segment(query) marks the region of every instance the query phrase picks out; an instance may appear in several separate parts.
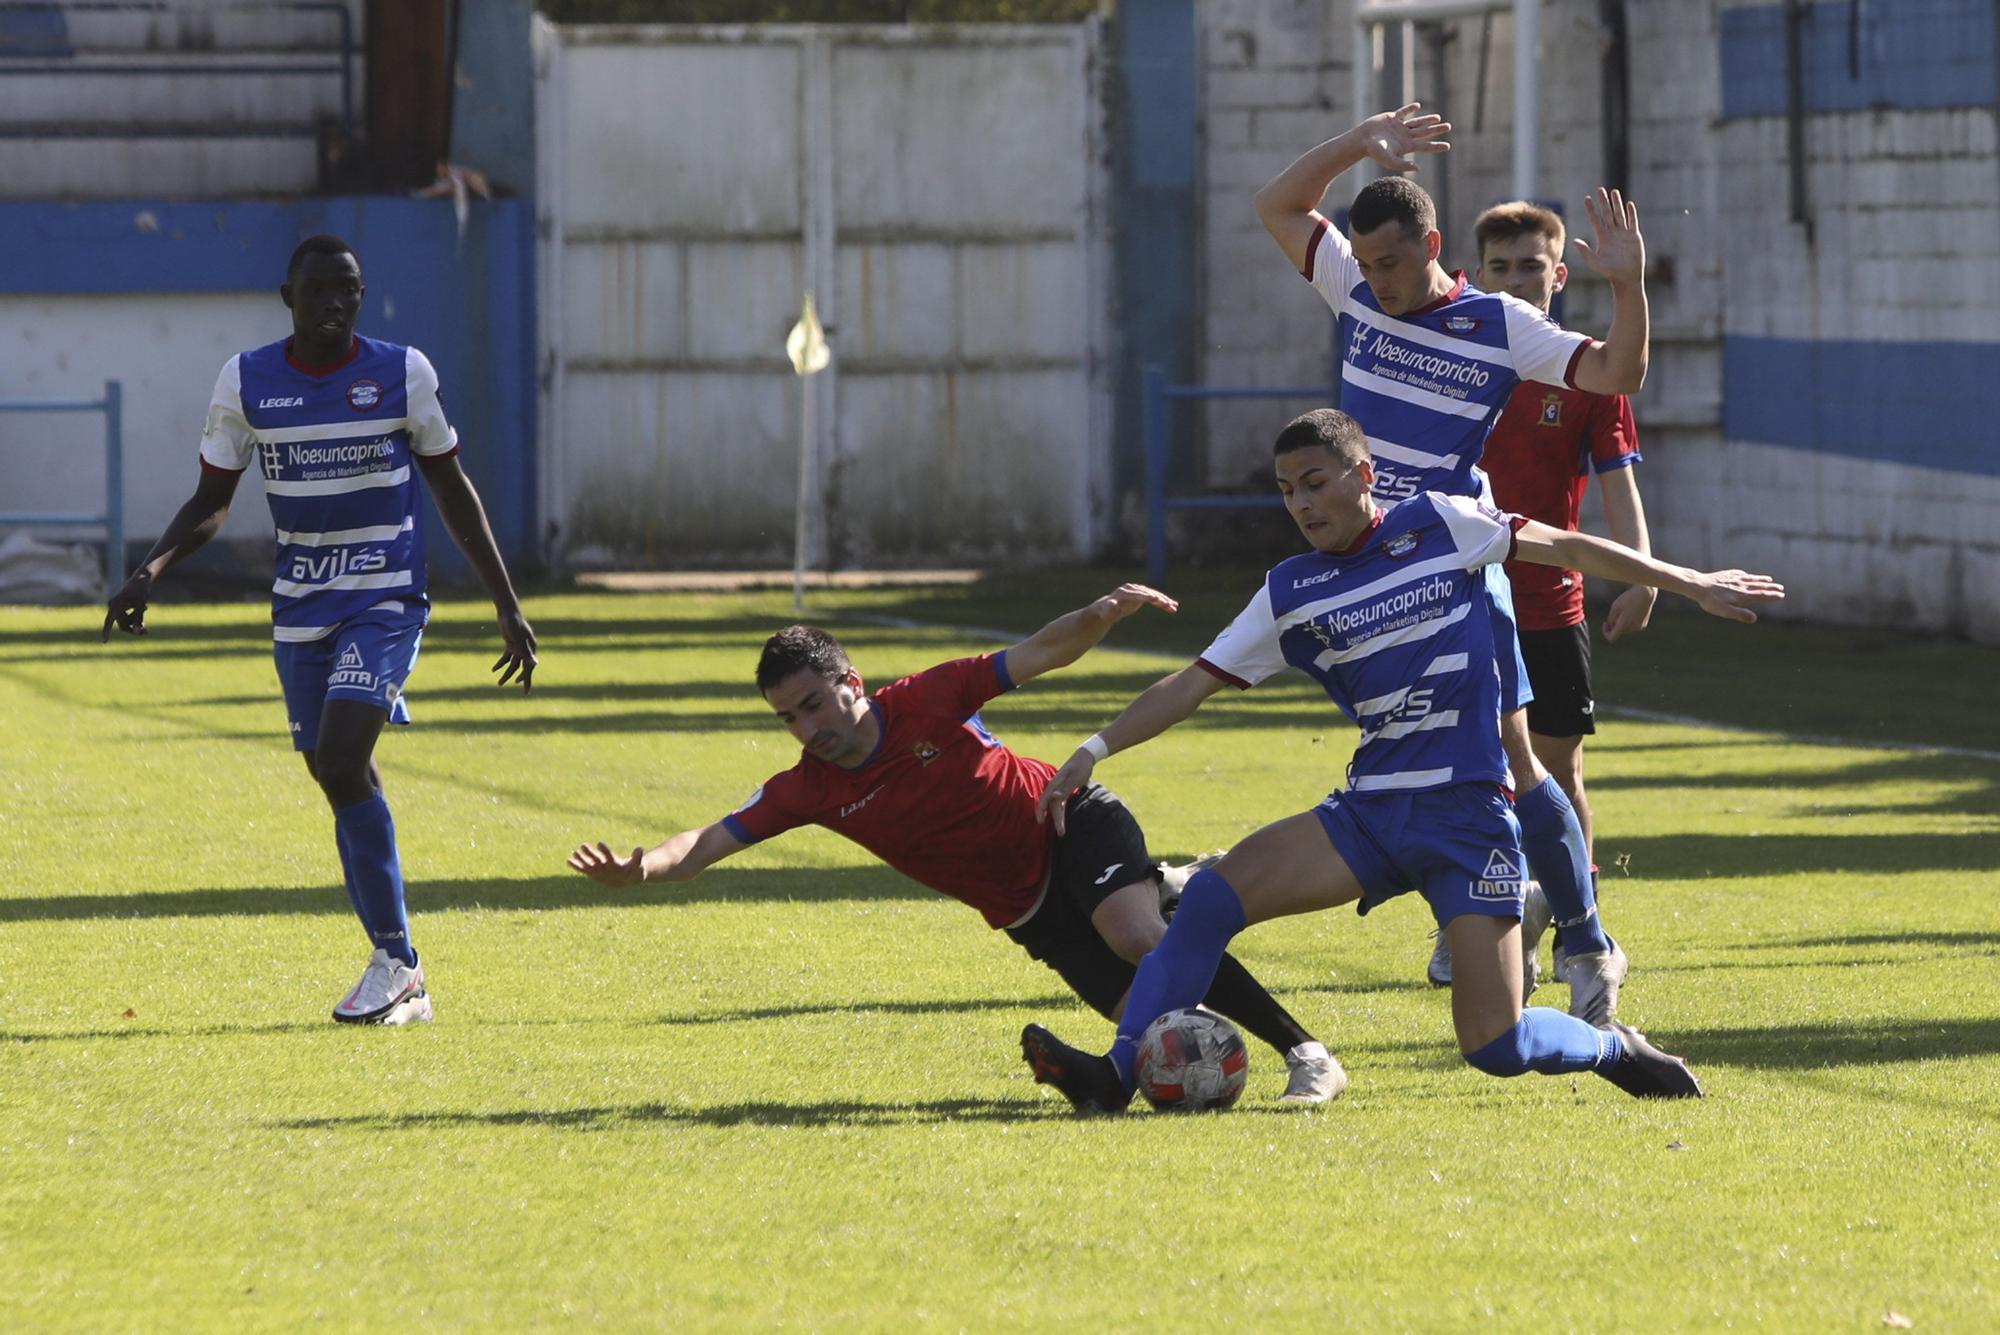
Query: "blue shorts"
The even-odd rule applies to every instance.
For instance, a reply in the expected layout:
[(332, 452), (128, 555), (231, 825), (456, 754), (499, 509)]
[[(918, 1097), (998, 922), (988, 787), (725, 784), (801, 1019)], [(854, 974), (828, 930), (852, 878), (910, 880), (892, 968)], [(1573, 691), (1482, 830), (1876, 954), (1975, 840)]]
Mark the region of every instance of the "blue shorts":
[(1500, 678), (1500, 702), (1502, 714), (1526, 707), (1534, 698), (1522, 650), (1509, 580), (1500, 562), (1485, 566), (1486, 586), (1492, 623), (1495, 656)]
[(330, 698), (358, 700), (386, 710), (390, 724), (407, 725), (412, 721), (402, 687), (416, 663), (425, 621), (403, 612), (365, 612), (343, 623), (318, 640), (301, 643), (278, 642), (273, 648), (296, 751), (316, 751), (323, 703)]
[(1415, 889), (1423, 895), (1440, 927), (1464, 914), (1519, 918), (1523, 910), (1526, 862), (1521, 850), (1519, 826), (1511, 804), (1497, 785), (1473, 782), (1411, 792), (1333, 793), (1314, 810), (1333, 845), (1361, 883), (1364, 893), (1356, 909), (1363, 915), (1385, 901)]

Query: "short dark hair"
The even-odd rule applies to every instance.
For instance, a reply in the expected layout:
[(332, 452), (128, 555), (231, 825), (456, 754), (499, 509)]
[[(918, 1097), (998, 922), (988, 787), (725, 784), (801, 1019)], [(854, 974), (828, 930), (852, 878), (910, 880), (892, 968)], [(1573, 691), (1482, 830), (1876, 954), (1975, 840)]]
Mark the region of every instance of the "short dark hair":
[(1320, 408), (1295, 417), (1279, 434), (1275, 441), (1274, 456), (1281, 456), (1303, 448), (1325, 447), (1347, 462), (1355, 464), (1372, 461), (1365, 434), (1355, 419), (1336, 409)]
[(1422, 237), (1437, 229), (1437, 214), (1435, 204), (1425, 190), (1411, 179), (1400, 175), (1383, 177), (1369, 183), (1357, 195), (1350, 209), (1348, 230), (1350, 236), (1371, 232), (1388, 223), (1399, 223), (1410, 237)]
[(307, 238), (300, 242), (289, 259), (286, 271), (286, 283), (293, 282), (304, 259), (309, 255), (348, 255), (354, 257), (358, 268), (360, 260), (351, 245), (340, 237), (329, 234), (319, 234)]
[(1517, 200), (1500, 204), (1483, 211), (1474, 223), (1475, 240), (1482, 260), (1485, 247), (1492, 241), (1507, 242), (1523, 235), (1540, 236), (1560, 260), (1566, 243), (1566, 228), (1562, 217), (1550, 209), (1531, 202)]
[(853, 670), (848, 654), (836, 638), (819, 628), (803, 625), (791, 625), (770, 636), (765, 643), (756, 670), (756, 683), (761, 693), (766, 693), (777, 684), (800, 670), (808, 670), (830, 683), (839, 681)]

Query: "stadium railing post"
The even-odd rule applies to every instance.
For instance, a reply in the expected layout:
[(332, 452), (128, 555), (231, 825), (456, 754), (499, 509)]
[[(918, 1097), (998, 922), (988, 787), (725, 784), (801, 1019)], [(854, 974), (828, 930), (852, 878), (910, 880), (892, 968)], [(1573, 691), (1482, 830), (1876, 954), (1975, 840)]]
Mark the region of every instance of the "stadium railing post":
[(125, 541), (122, 431), (122, 383), (115, 379), (105, 382), (107, 506), (106, 511), (106, 552), (107, 598), (115, 593), (122, 583)]
[(1147, 365), (1142, 373), (1142, 429), (1145, 458), (1145, 479), (1147, 522), (1147, 566), (1149, 583), (1157, 588), (1165, 579), (1167, 559), (1166, 540), (1166, 492), (1168, 475), (1165, 370), (1157, 365)]

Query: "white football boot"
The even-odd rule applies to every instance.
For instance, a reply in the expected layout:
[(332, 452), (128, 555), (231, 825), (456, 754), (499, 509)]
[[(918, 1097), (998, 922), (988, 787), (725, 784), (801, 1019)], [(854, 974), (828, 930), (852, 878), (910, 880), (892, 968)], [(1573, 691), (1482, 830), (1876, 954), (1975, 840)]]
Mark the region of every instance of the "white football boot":
[(1201, 856), (1188, 864), (1159, 864), (1157, 875), (1161, 915), (1165, 918), (1171, 919), (1188, 882), (1197, 872), (1215, 865), (1224, 857), (1225, 850), (1217, 850)]
[(1285, 1054), (1288, 1077), (1286, 1089), (1277, 1101), (1289, 1104), (1310, 1105), (1328, 1102), (1338, 1097), (1348, 1086), (1348, 1077), (1341, 1064), (1320, 1042), (1309, 1042), (1298, 1045)]
[(1524, 1005), (1537, 989), (1540, 981), (1539, 944), (1552, 923), (1552, 912), (1539, 881), (1530, 880), (1526, 882), (1521, 927), (1523, 978), (1523, 1001)]
[(378, 947), (372, 954), (360, 980), (350, 992), (333, 1010), (333, 1018), (343, 1023), (397, 1025), (433, 1020), (433, 1006), (426, 989), (421, 961), (414, 965), (405, 965)]

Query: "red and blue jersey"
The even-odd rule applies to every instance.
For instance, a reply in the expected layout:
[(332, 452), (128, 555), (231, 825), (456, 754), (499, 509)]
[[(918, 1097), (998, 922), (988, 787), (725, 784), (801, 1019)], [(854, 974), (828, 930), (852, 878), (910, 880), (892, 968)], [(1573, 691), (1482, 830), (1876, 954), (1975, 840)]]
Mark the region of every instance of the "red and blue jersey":
[(1385, 315), (1375, 300), (1344, 237), (1323, 219), (1308, 249), (1304, 275), (1338, 316), (1342, 353), (1341, 408), (1362, 427), (1375, 460), (1377, 499), (1387, 506), (1427, 491), (1476, 496), (1485, 495), (1477, 470), (1485, 438), (1521, 380), (1568, 384), (1576, 361), (1592, 340), (1555, 325), (1543, 312), (1510, 295), (1484, 293), (1457, 274), (1453, 291), (1425, 308), (1398, 316)]
[(358, 336), (347, 360), (331, 368), (308, 368), (289, 358), (289, 339), (232, 357), (218, 378), (199, 451), (204, 467), (235, 472), (259, 465), (277, 539), (272, 611), (275, 640), (300, 644), (322, 638), (349, 618), (371, 609), (425, 618), (428, 608), (414, 456), (449, 455), (459, 443), (441, 408), (436, 373), (421, 351)]
[(722, 824), (739, 842), (754, 843), (802, 825), (819, 825), (853, 841), (916, 882), (971, 905), (996, 929), (1021, 921), (1038, 902), (1050, 865), (1054, 830), (1036, 819), (1036, 801), (1056, 771), (1048, 763), (1014, 754), (987, 730), (977, 714), (983, 704), (1012, 688), (1002, 653), (947, 662), (884, 687), (867, 701), (881, 733), (876, 748), (862, 764), (848, 770), (803, 752), (798, 765), (771, 778)]
[(1274, 566), (1254, 598), (1197, 661), (1205, 670), (1245, 690), (1290, 666), (1314, 680), (1362, 732), (1347, 774), (1352, 792), (1424, 790), (1472, 781), (1510, 783), (1500, 739), (1500, 683), (1497, 646), (1482, 567), (1508, 558), (1520, 520), (1472, 499), (1428, 492), (1388, 509), (1369, 532), (1343, 553), (1303, 553)]
[[(1642, 460), (1630, 399), (1542, 385), (1518, 386), (1485, 444), (1484, 464), (1497, 507), (1565, 531), (1576, 531), (1589, 477), (1632, 465)], [(1521, 630), (1554, 630), (1576, 625), (1584, 619), (1584, 582), (1579, 571), (1518, 560), (1505, 563)]]

